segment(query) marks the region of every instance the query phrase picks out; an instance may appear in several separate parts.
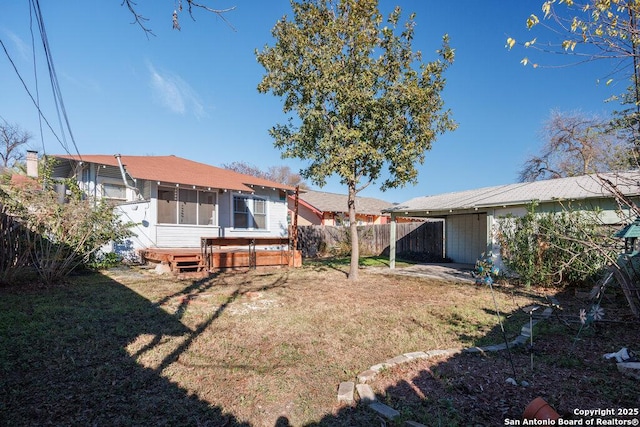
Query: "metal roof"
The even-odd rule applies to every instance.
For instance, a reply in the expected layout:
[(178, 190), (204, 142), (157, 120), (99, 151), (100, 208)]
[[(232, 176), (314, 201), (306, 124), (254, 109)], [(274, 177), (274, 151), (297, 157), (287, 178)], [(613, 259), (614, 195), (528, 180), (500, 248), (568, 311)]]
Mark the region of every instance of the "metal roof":
[(581, 200), (613, 197), (605, 182), (609, 182), (615, 185), (620, 192), (626, 196), (635, 196), (640, 195), (640, 171), (634, 170), (625, 172), (585, 175), (574, 177), (553, 179), (531, 182), (509, 184), (430, 196), (418, 197), (396, 205), (385, 211), (390, 212), (421, 212), (425, 213), (436, 212), (447, 212), (459, 210), (474, 210), (487, 208), (525, 205), (534, 201), (543, 202)]

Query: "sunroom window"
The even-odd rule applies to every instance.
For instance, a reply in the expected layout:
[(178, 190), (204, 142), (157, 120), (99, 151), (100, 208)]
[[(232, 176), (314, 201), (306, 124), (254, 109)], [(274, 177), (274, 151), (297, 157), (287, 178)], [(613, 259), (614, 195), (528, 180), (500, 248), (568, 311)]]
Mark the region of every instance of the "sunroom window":
[(167, 224), (206, 225), (217, 225), (216, 206), (217, 200), (215, 192), (180, 188), (158, 187), (158, 223)]

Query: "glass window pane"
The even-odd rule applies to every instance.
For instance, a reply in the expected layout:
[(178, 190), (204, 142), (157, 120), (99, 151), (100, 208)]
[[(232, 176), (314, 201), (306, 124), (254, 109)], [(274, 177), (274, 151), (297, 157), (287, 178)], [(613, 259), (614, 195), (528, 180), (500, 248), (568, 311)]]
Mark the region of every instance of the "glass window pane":
[(238, 213), (234, 214), (234, 228), (248, 228), (248, 215), (245, 213)]
[(249, 228), (249, 214), (248, 199), (244, 197), (234, 197), (234, 228)]
[(254, 227), (258, 229), (266, 229), (266, 215), (262, 214), (254, 214), (253, 218), (255, 223)]
[(177, 223), (177, 206), (176, 193), (175, 189), (163, 188), (158, 188), (158, 223), (175, 224)]
[(247, 212), (249, 211), (247, 198), (241, 197), (237, 197), (235, 198), (234, 199), (234, 212)]
[(197, 190), (192, 190), (180, 189), (179, 192), (179, 224), (197, 224)]
[(102, 189), (103, 197), (113, 199), (126, 200), (126, 189), (124, 185), (120, 185), (111, 183), (102, 183)]
[(266, 214), (266, 201), (264, 200), (258, 199), (254, 199), (254, 214)]
[(201, 191), (199, 194), (198, 221), (198, 225), (217, 225), (216, 220), (217, 222), (215, 209), (216, 201), (216, 193), (206, 192)]

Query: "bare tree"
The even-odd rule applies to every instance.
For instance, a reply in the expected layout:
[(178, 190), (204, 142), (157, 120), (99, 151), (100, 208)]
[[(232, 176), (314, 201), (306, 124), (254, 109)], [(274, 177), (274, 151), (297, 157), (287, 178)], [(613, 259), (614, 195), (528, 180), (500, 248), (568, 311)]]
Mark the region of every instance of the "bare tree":
[(5, 168), (12, 168), (20, 161), (24, 159), (24, 153), (22, 149), (32, 137), (32, 136), (29, 132), (22, 129), (16, 124), (11, 124), (3, 119), (0, 123), (0, 157), (1, 165)]
[(299, 186), (302, 189), (307, 189), (308, 187), (299, 173), (293, 172), (289, 166), (284, 166), (270, 166), (267, 171), (268, 179), (276, 182), (280, 182), (293, 187)]
[(266, 179), (293, 187), (299, 186), (302, 190), (308, 188), (307, 184), (303, 180), (300, 174), (293, 172), (289, 166), (271, 166), (265, 171), (254, 165), (249, 164), (245, 162), (240, 162), (236, 161), (228, 164), (223, 164), (222, 167), (240, 173)]
[(519, 174), (519, 180), (523, 182), (544, 179), (559, 178), (593, 173), (618, 171), (629, 168), (633, 147), (610, 128), (610, 120), (577, 112), (570, 113), (554, 111), (541, 132), (545, 141), (540, 153), (531, 157), (525, 161)]
[[(201, 9), (207, 12), (215, 14), (223, 20), (230, 27), (235, 30), (228, 20), (224, 17), (225, 13), (229, 12), (235, 9), (235, 6), (221, 9), (209, 7), (205, 4), (191, 0), (184, 0), (189, 15), (195, 22), (194, 9)], [(132, 23), (139, 25), (147, 35), (153, 35), (153, 31), (147, 27), (148, 18), (146, 18), (137, 11), (137, 3), (133, 0), (122, 0), (121, 5), (127, 7), (134, 17), (134, 22)], [(172, 13), (172, 21), (173, 29), (181, 30), (179, 15), (183, 10), (183, 0), (177, 0), (176, 3), (175, 8)]]

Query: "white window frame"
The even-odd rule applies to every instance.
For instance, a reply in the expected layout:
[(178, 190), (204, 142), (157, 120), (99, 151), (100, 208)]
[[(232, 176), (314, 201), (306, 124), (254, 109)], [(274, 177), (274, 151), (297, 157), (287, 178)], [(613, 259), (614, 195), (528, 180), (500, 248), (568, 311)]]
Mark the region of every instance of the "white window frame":
[[(233, 225), (233, 228), (237, 230), (252, 230), (269, 231), (269, 204), (267, 198), (241, 194), (233, 195), (231, 209)], [(236, 211), (236, 199), (242, 199), (246, 200), (248, 210), (247, 215), (247, 227), (236, 227), (236, 214), (240, 214), (242, 212)], [(256, 227), (255, 215), (264, 216), (264, 227), (262, 228)], [(261, 201), (264, 205), (264, 212), (260, 213), (256, 213), (256, 205), (255, 201)]]

